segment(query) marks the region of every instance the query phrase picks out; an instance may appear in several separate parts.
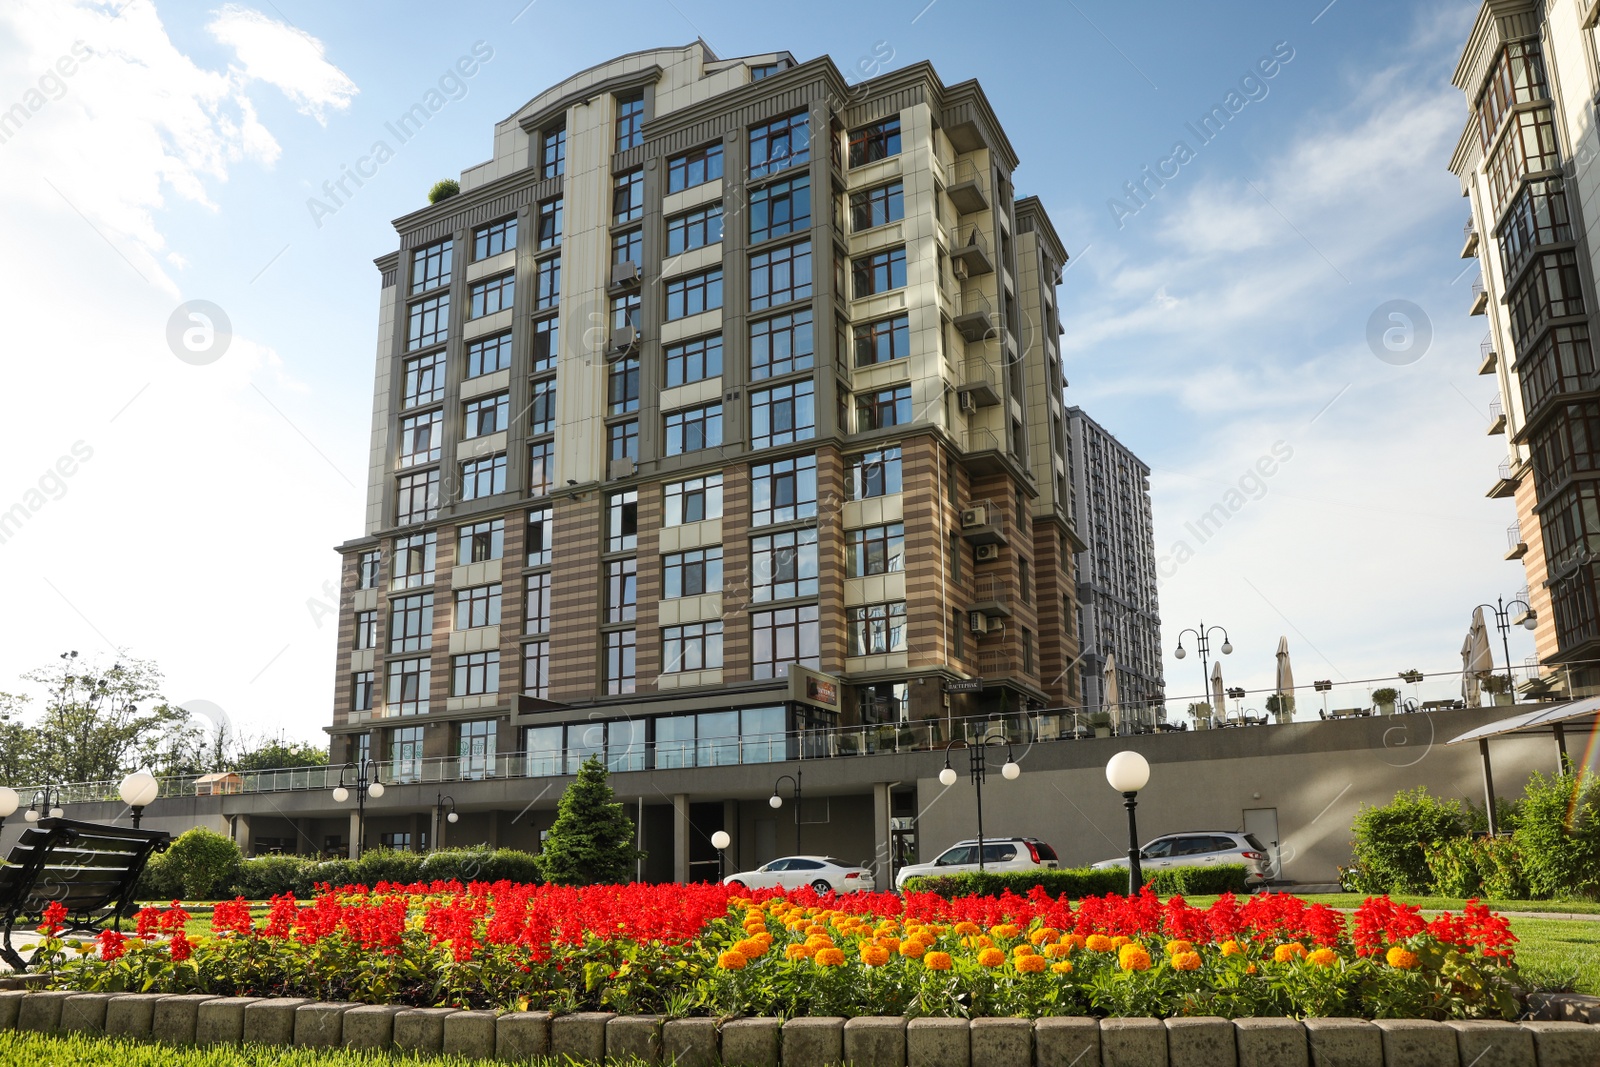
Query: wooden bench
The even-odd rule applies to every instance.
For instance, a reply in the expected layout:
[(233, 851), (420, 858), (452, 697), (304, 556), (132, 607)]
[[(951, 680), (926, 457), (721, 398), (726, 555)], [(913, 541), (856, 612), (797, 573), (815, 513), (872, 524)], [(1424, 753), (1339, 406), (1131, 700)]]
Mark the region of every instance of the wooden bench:
[(46, 906), (59, 901), (67, 910), (65, 933), (94, 933), (131, 915), (135, 906), (133, 890), (152, 853), (165, 851), (172, 838), (164, 831), (143, 830), (58, 818), (46, 818), (24, 832), (0, 869), (0, 957), (17, 970), (25, 970), (36, 958), (25, 960), (12, 945), (13, 931), (19, 925), (31, 938)]

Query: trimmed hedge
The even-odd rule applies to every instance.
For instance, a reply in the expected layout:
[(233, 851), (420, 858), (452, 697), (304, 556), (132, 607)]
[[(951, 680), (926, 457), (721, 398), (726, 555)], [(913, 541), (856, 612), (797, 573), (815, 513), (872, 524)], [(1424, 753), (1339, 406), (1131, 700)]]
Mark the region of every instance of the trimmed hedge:
[(373, 886), (380, 882), (408, 883), (441, 881), (482, 882), (508, 881), (533, 885), (541, 882), (533, 854), (515, 850), (474, 847), (419, 853), (381, 849), (368, 850), (359, 861), (314, 859), (289, 855), (272, 855), (235, 861), (226, 880), (216, 884), (210, 892), (189, 893), (166, 856), (156, 857), (145, 871), (134, 893), (139, 900), (205, 899), (230, 899), (238, 895), (251, 900), (264, 900), (289, 892), (302, 899), (314, 895), (316, 884)]
[[(932, 892), (948, 898), (996, 895), (1008, 890), (1017, 895), (1025, 895), (1037, 886), (1052, 896), (1074, 898), (1126, 893), (1128, 876), (1126, 867), (1101, 869), (1040, 869), (1035, 871), (973, 872), (907, 879), (906, 890), (912, 892)], [(1241, 864), (1167, 867), (1147, 874), (1146, 885), (1160, 895), (1196, 895), (1248, 892), (1247, 876), (1250, 869)]]

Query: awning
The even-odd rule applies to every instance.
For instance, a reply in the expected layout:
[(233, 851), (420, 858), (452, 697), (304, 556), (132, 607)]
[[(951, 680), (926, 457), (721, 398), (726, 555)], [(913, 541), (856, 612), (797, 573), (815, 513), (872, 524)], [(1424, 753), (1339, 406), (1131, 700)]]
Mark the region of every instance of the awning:
[(1540, 728), (1549, 728), (1552, 732), (1555, 725), (1573, 719), (1600, 714), (1600, 696), (1553, 706), (1508, 717), (1464, 733), (1445, 743), (1455, 744), (1517, 732), (1546, 732)]

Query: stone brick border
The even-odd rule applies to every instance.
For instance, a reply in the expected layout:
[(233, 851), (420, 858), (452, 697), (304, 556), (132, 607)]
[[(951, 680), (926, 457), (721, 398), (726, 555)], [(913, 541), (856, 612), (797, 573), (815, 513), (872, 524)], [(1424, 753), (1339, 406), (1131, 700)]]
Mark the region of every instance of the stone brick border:
[(604, 1056), (636, 1056), (646, 1063), (690, 1067), (836, 1067), (1204, 1067), (1595, 1067), (1600, 1064), (1600, 1027), (1590, 1005), (1563, 999), (1552, 1013), (1566, 1017), (1523, 1022), (1324, 1019), (1117, 1018), (962, 1019), (881, 1017), (712, 1020), (583, 1013), (555, 1017), (540, 1011), (504, 1013), (314, 1002), (308, 1000), (0, 990), (0, 1030), (106, 1033), (183, 1044), (220, 1045), (241, 1043), (451, 1052), (477, 1059), (522, 1063), (535, 1056), (560, 1056), (595, 1064)]

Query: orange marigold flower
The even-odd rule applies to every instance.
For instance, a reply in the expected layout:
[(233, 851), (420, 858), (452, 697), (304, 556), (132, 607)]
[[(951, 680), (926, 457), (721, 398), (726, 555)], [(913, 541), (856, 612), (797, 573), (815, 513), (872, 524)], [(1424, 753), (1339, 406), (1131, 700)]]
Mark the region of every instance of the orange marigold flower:
[(1285, 963), (1295, 958), (1302, 958), (1307, 954), (1304, 946), (1298, 943), (1288, 943), (1276, 946), (1273, 953), (1274, 962)]
[(1340, 958), (1334, 949), (1324, 947), (1312, 951), (1307, 958), (1309, 962), (1315, 965), (1325, 967), (1333, 966)]
[(805, 944), (816, 951), (825, 948), (834, 947), (834, 943), (831, 937), (825, 934), (814, 934), (806, 938)]
[(826, 926), (814, 923), (805, 928), (804, 931), (808, 936), (820, 935), (824, 935), (828, 932)]
[(1221, 948), (1222, 955), (1227, 956), (1237, 955), (1242, 953), (1243, 949), (1237, 940), (1230, 939), (1222, 943)]
[(1086, 939), (1082, 934), (1070, 933), (1061, 937), (1060, 943), (1072, 949), (1080, 949), (1085, 947)]
[(839, 948), (825, 948), (818, 951), (814, 958), (818, 966), (842, 966), (845, 962), (845, 953)]
[(738, 941), (733, 949), (749, 959), (755, 959), (765, 955), (768, 945), (761, 940), (752, 938)]
[(860, 953), (863, 963), (873, 967), (886, 965), (891, 957), (890, 949), (874, 944), (868, 944), (861, 947)]
[(1191, 971), (1199, 969), (1202, 962), (1201, 957), (1198, 953), (1191, 951), (1174, 953), (1171, 960), (1173, 968), (1180, 971)]
[(928, 969), (939, 971), (947, 971), (951, 969), (953, 961), (951, 955), (945, 952), (927, 952), (923, 958), (923, 962)]
[(1180, 939), (1176, 939), (1166, 943), (1165, 950), (1169, 957), (1173, 957), (1181, 953), (1194, 952), (1194, 947), (1191, 941)]
[(1256, 974), (1258, 971), (1257, 965), (1253, 963), (1249, 963), (1246, 969), (1246, 974)]
[(1126, 945), (1132, 943), (1132, 938), (1122, 935), (1117, 935), (1112, 938), (1113, 947), (1119, 950)]
[(1068, 960), (1061, 960), (1050, 965), (1050, 971), (1060, 974), (1066, 974), (1071, 973), (1075, 966)]
[(1047, 941), (1054, 942), (1061, 936), (1059, 931), (1050, 927), (1044, 927), (1033, 930), (1029, 935), (1029, 941), (1037, 946)]
[(718, 968), (726, 970), (737, 970), (745, 968), (748, 962), (746, 956), (739, 952), (730, 950), (720, 954), (718, 958)]
[(978, 955), (978, 962), (983, 966), (992, 968), (999, 966), (1005, 962), (1006, 957), (1004, 952), (997, 948), (983, 948)]
[(790, 960), (810, 958), (814, 954), (815, 950), (810, 946), (803, 944), (791, 944), (785, 947), (785, 958)]
[(926, 951), (926, 947), (922, 941), (914, 938), (902, 942), (898, 949), (899, 954), (908, 958), (922, 958)]
[(1071, 945), (1064, 944), (1053, 944), (1045, 947), (1045, 955), (1051, 958), (1062, 958), (1070, 955), (1073, 950)]
[(1096, 952), (1106, 952), (1111, 950), (1115, 947), (1112, 939), (1103, 935), (1096, 934), (1089, 936), (1086, 940), (1086, 946), (1088, 950)]
[(1397, 969), (1408, 970), (1417, 968), (1421, 961), (1417, 954), (1400, 946), (1393, 946), (1387, 952), (1385, 958), (1389, 965)]
[(891, 953), (897, 951), (901, 943), (900, 939), (891, 935), (879, 934), (877, 942)]
[(1123, 971), (1143, 971), (1149, 969), (1151, 962), (1148, 952), (1143, 946), (1135, 943), (1129, 943), (1120, 947), (1118, 954), (1119, 965)]
[(1034, 954), (1017, 957), (1013, 963), (1019, 973), (1029, 974), (1042, 973), (1046, 968), (1047, 964), (1044, 957)]
[(1009, 939), (1017, 937), (1020, 932), (1018, 927), (1014, 924), (1000, 924), (991, 928), (991, 932), (996, 938)]
[(979, 928), (976, 924), (964, 921), (956, 924), (954, 928), (954, 933), (965, 936), (979, 934)]
[(1036, 951), (1032, 945), (1024, 944), (1020, 944), (1013, 947), (1012, 952), (1013, 956), (1019, 958), (1035, 955)]

